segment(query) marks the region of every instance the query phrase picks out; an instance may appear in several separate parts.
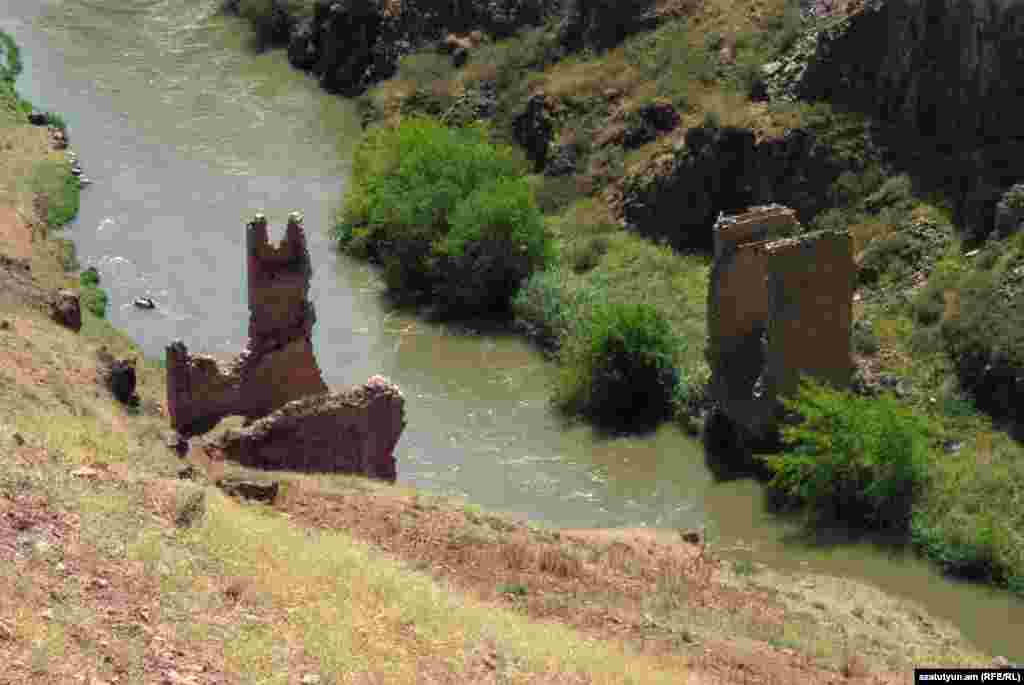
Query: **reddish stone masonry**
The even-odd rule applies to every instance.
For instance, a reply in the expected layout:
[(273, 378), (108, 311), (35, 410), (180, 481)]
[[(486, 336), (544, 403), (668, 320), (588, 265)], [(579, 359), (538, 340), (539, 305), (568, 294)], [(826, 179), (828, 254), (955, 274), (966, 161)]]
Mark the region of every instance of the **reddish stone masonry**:
[[(266, 218), (258, 213), (247, 227), (247, 268), (250, 317), (247, 346), (237, 358), (225, 363), (206, 355), (190, 355), (183, 341), (175, 341), (166, 348), (168, 407), (172, 427), (185, 437), (207, 432), (226, 416), (237, 415), (256, 422), (244, 430), (246, 438), (222, 445), (220, 452), (248, 465), (276, 468), (353, 472), (393, 480), (396, 472), (393, 450), (404, 426), (404, 400), (397, 387), (377, 375), (366, 385), (337, 393), (328, 392), (312, 348), (312, 330), (317, 317), (308, 296), (312, 270), (300, 213), (292, 213), (282, 242), (270, 243)], [(377, 399), (356, 402), (353, 397)]]
[(712, 372), (711, 393), (721, 411), (754, 438), (764, 438), (774, 430), (779, 414), (778, 396), (795, 392), (800, 375), (807, 375), (843, 387), (849, 384), (854, 367), (850, 346), (852, 303), (856, 273), (850, 236), (844, 232), (817, 232), (793, 238), (771, 239), (796, 232), (798, 225), (794, 211), (780, 206), (753, 207), (738, 216), (721, 218), (715, 228), (715, 258), (709, 283), (707, 359)]

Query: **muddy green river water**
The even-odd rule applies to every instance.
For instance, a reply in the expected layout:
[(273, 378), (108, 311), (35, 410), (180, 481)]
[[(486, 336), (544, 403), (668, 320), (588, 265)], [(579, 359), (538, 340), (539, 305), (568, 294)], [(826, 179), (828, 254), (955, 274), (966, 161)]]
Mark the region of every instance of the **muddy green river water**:
[[(248, 28), (239, 20), (217, 15), (217, 0), (0, 0), (0, 25), (22, 45), (25, 71), (17, 87), (33, 102), (63, 114), (91, 185), (84, 191), (81, 214), (69, 231), (83, 266), (96, 266), (111, 297), (109, 318), (156, 358), (171, 339), (183, 338), (192, 350), (234, 355), (243, 347), (246, 327), (244, 223), (255, 211), (264, 210), (279, 232), (289, 211), (304, 212), (314, 269), (311, 293), (318, 315), (314, 342), (325, 379), (333, 387), (362, 382), (377, 372), (400, 384), (407, 398), (408, 426), (397, 448), (399, 481), (438, 493), (459, 495), (485, 508), (518, 514), (542, 524), (570, 527), (646, 526), (664, 528), (706, 526), (721, 547), (778, 568), (798, 568), (866, 580), (954, 622), (983, 650), (1024, 661), (1024, 603), (994, 590), (950, 581), (910, 555), (860, 543), (809, 546), (793, 539), (793, 531), (765, 511), (761, 486), (745, 480), (717, 484), (706, 467), (701, 445), (671, 426), (643, 438), (604, 439), (585, 427), (567, 427), (548, 409), (546, 388), (554, 368), (517, 336), (470, 335), (391, 311), (380, 297), (382, 284), (370, 267), (336, 254), (325, 233), (346, 183), (351, 150), (361, 131), (351, 102), (322, 93), (314, 80), (292, 69), (281, 51), (255, 54)], [(150, 295), (159, 305), (155, 311), (138, 310), (129, 303), (139, 295)]]

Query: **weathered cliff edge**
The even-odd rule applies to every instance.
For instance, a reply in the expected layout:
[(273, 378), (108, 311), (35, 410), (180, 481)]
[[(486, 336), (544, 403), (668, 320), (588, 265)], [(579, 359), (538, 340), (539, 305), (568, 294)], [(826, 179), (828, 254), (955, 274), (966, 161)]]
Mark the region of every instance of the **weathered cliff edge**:
[[(533, 0), (459, 0), (455, 2), (440, 3), (433, 0), (316, 0), (310, 15), (301, 16), (289, 11), (289, 3), (272, 0), (270, 12), (257, 27), (266, 42), (287, 45), (289, 59), (293, 66), (316, 74), (325, 90), (349, 96), (359, 94), (375, 82), (391, 77), (397, 69), (399, 57), (427, 44), (438, 41), (447, 34), (480, 30), (492, 36), (508, 36), (520, 28), (541, 23), (560, 4)], [(239, 12), (239, 0), (228, 0), (224, 6), (228, 12)]]
[[(440, 45), (446, 35), (476, 32), (495, 38), (507, 37), (521, 29), (557, 19), (559, 41), (567, 53), (589, 46), (601, 50), (618, 44), (628, 35), (653, 28), (666, 18), (685, 13), (687, 3), (659, 0), (457, 0), (443, 3), (430, 0), (321, 0), (305, 3), (269, 0), (269, 11), (254, 20), (261, 42), (286, 45), (291, 65), (316, 75), (325, 89), (348, 96), (359, 94), (375, 83), (395, 74), (400, 57), (430, 44)], [(240, 14), (240, 0), (225, 0), (224, 10)]]
[(211, 452), (251, 466), (316, 471), (343, 471), (391, 480), (397, 477), (393, 450), (405, 425), (404, 400), (398, 387), (375, 375), (366, 385), (337, 393), (328, 392), (313, 352), (312, 339), (315, 311), (307, 296), (312, 271), (300, 214), (291, 214), (284, 239), (278, 244), (270, 244), (266, 219), (259, 213), (247, 226), (248, 289), (250, 313), (247, 346), (240, 356), (226, 364), (206, 355), (190, 355), (182, 340), (167, 346), (167, 406), (172, 427), (187, 437), (208, 431), (223, 418), (234, 414), (256, 422), (210, 445)]
[(941, 174), (951, 177), (960, 217), (976, 234), (987, 234), (993, 223), (995, 204), (1001, 191), (1024, 176), (1024, 120), (1018, 115), (1024, 105), (1020, 71), (1024, 55), (1024, 2), (1017, 0), (869, 0), (820, 18), (784, 58), (765, 67), (770, 95), (843, 104), (903, 128), (921, 138), (907, 142), (917, 153), (945, 159)]
[(741, 439), (754, 444), (770, 440), (780, 417), (780, 396), (792, 396), (804, 375), (842, 387), (849, 386), (854, 367), (850, 345), (852, 305), (856, 271), (848, 233), (821, 232), (775, 240), (771, 237), (791, 233), (796, 220), (793, 210), (779, 206), (754, 207), (742, 214), (720, 218), (715, 227), (715, 256), (709, 282), (707, 359), (712, 372), (711, 393), (717, 408), (739, 431)]

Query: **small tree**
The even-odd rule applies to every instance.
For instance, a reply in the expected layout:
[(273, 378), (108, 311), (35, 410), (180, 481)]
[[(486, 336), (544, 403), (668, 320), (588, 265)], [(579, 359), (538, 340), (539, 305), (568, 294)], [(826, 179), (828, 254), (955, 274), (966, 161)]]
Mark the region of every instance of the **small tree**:
[(899, 528), (907, 524), (915, 491), (923, 477), (927, 448), (927, 426), (924, 420), (889, 397), (865, 398), (804, 380), (795, 399), (783, 401), (789, 410), (797, 412), (802, 418), (802, 423), (783, 427), (783, 436), (788, 446), (782, 454), (762, 457), (774, 474), (769, 486), (794, 503), (807, 504), (815, 516), (871, 528)]

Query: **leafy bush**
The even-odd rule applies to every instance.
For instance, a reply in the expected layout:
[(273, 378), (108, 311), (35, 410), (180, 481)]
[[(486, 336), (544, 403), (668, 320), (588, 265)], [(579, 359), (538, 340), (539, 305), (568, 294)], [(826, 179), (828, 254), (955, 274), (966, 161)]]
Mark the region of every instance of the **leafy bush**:
[(45, 197), (47, 212), (46, 220), (49, 228), (58, 228), (68, 223), (78, 214), (80, 199), (80, 184), (78, 178), (72, 174), (69, 163), (59, 161), (47, 161), (37, 165), (32, 181), (33, 191)]
[(918, 325), (929, 326), (936, 324), (941, 320), (945, 309), (945, 303), (942, 290), (930, 285), (923, 289), (913, 301), (912, 306), (913, 318)]
[(931, 460), (928, 484), (912, 516), (910, 532), (912, 541), (928, 557), (938, 563), (948, 574), (999, 584), (1019, 592), (1024, 574), (1024, 548), (1020, 543), (1020, 531), (1024, 529), (1024, 510), (1019, 505), (1024, 494), (1024, 450), (1011, 438), (980, 421), (967, 419), (970, 435), (964, 435), (958, 455)]
[(589, 415), (602, 424), (618, 428), (641, 429), (654, 425), (672, 412), (679, 375), (673, 364), (673, 356), (681, 342), (674, 337), (666, 320), (651, 305), (611, 303), (596, 307), (563, 349), (564, 364), (555, 396), (556, 403), (569, 412)]
[(571, 205), (580, 198), (582, 194), (579, 187), (579, 181), (575, 175), (563, 175), (561, 176), (531, 176), (531, 182), (534, 186), (536, 202), (540, 210), (546, 214), (553, 214), (563, 210)]
[(859, 354), (865, 356), (871, 356), (877, 353), (880, 346), (880, 342), (874, 330), (869, 321), (864, 320), (855, 323), (852, 329), (851, 340), (853, 349)]
[(871, 528), (898, 528), (908, 523), (913, 497), (923, 479), (927, 446), (927, 425), (891, 397), (863, 398), (805, 380), (795, 399), (783, 401), (788, 409), (799, 414), (803, 420), (800, 424), (784, 426), (782, 431), (787, 447), (784, 453), (762, 457), (773, 473), (770, 488), (796, 504), (807, 504), (813, 514), (819, 517)]
[(858, 274), (860, 282), (865, 285), (869, 285), (888, 280), (902, 280), (912, 273), (924, 253), (924, 246), (919, 239), (906, 233), (896, 233), (873, 241), (864, 249)]
[(507, 310), (510, 300), (526, 277), (550, 263), (554, 257), (553, 248), (525, 178), (509, 178), (478, 188), (456, 206), (450, 217), (450, 228), (440, 248), (446, 258), (445, 278), (441, 288), (449, 305), (483, 312)]
[(968, 278), (959, 291), (959, 305), (957, 314), (943, 321), (941, 329), (946, 348), (953, 361), (962, 387), (972, 394), (980, 408), (997, 417), (1008, 418), (1018, 423), (1024, 422), (1024, 297), (1018, 296), (1013, 301), (1001, 295), (990, 272), (979, 272)]
[(581, 242), (574, 243), (570, 249), (569, 260), (575, 273), (584, 273), (596, 267), (609, 248), (609, 239), (604, 236), (596, 236)]
[(23, 66), (20, 56), (20, 50), (18, 45), (8, 33), (0, 30), (0, 62), (0, 81), (4, 81), (12, 84), (21, 73)]
[(607, 305), (607, 283), (601, 279), (589, 279), (570, 288), (564, 273), (559, 268), (551, 268), (533, 274), (517, 293), (512, 302), (512, 309), (518, 321), (538, 343), (550, 349), (555, 349), (564, 344), (571, 336), (575, 336), (582, 327), (584, 320), (594, 308)]
[(83, 285), (80, 289), (80, 302), (83, 307), (99, 318), (105, 318), (108, 301), (108, 295), (103, 289), (97, 286), (91, 286)]
[(343, 250), (381, 262), (389, 290), (399, 295), (438, 298), (445, 306), (470, 312), (487, 312), (507, 305), (522, 279), (548, 262), (552, 255), (549, 239), (519, 162), (510, 149), (489, 144), (484, 131), (478, 127), (451, 129), (431, 119), (413, 118), (404, 120), (397, 128), (377, 128), (368, 133), (354, 155), (352, 182), (333, 235)]
[(80, 274), (80, 284), (85, 287), (98, 286), (100, 282), (99, 274), (93, 269), (87, 269)]

